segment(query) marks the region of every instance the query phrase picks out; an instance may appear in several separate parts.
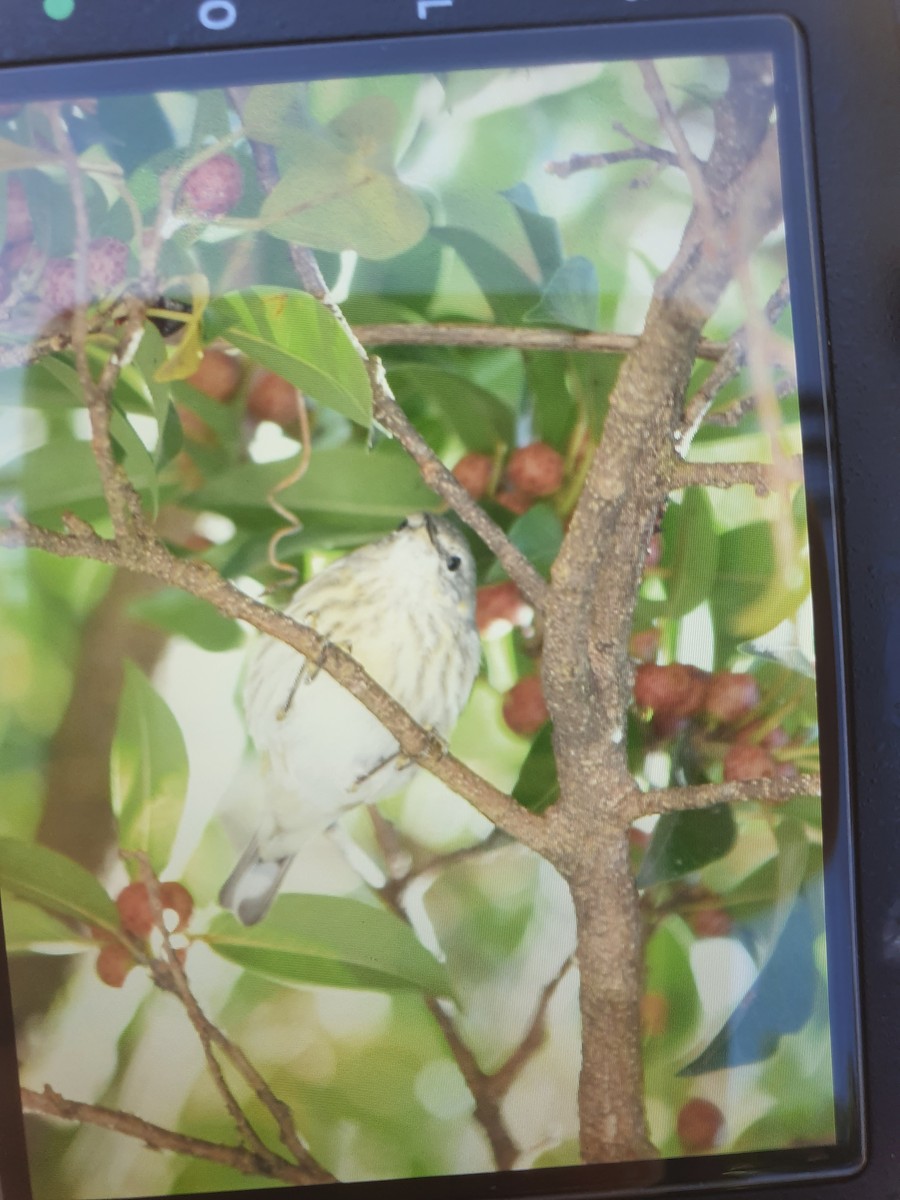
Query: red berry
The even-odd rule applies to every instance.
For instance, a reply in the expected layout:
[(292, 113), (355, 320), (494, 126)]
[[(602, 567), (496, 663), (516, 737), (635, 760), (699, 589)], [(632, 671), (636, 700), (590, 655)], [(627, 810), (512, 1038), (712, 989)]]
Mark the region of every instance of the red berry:
[(193, 911), (194, 905), (192, 894), (183, 885), (177, 882), (168, 881), (160, 884), (160, 898), (163, 909), (174, 911), (178, 918), (177, 924), (173, 932), (179, 932), (185, 928), (189, 921)]
[(748, 674), (718, 672), (713, 675), (709, 681), (704, 704), (704, 711), (717, 722), (725, 724), (733, 722), (753, 710), (759, 702), (760, 696), (758, 685), (754, 677)]
[(516, 515), (522, 515), (528, 511), (534, 502), (534, 498), (521, 490), (508, 488), (505, 484), (495, 496), (496, 502), (502, 507)]
[(38, 292), (42, 301), (54, 314), (68, 313), (74, 307), (76, 298), (75, 263), (70, 259), (51, 258), (47, 262), (38, 286)]
[(565, 468), (563, 457), (552, 447), (540, 441), (513, 451), (507, 463), (505, 474), (513, 492), (521, 492), (533, 497), (543, 497), (551, 495), (558, 490), (563, 481)]
[(204, 353), (196, 370), (187, 381), (199, 391), (220, 402), (228, 401), (233, 397), (239, 385), (242, 373), (239, 360), (219, 349), (208, 349)]
[(183, 206), (198, 216), (211, 218), (223, 215), (233, 209), (240, 199), (243, 191), (243, 178), (241, 168), (236, 159), (226, 154), (219, 154), (194, 168), (185, 178), (181, 191), (181, 199)]
[(776, 773), (776, 764), (767, 750), (761, 746), (750, 744), (736, 743), (728, 748), (723, 765), (725, 781), (742, 781), (773, 777)]
[(468, 453), (459, 460), (453, 469), (453, 474), (473, 499), (477, 500), (482, 498), (487, 491), (490, 483), (493, 471), (493, 459), (488, 455), (476, 453)]
[(137, 881), (129, 884), (120, 892), (116, 900), (116, 904), (123, 929), (137, 937), (144, 938), (148, 936), (155, 924), (153, 911), (147, 887), (143, 882)]
[(629, 655), (638, 662), (651, 663), (655, 661), (659, 645), (660, 635), (658, 630), (652, 629), (633, 633), (629, 642)]
[(295, 426), (299, 419), (299, 412), (297, 390), (294, 385), (282, 377), (271, 372), (264, 372), (254, 377), (248, 397), (248, 412), (256, 421), (270, 421), (284, 428)]
[(677, 1133), (684, 1149), (690, 1153), (695, 1153), (709, 1150), (713, 1147), (724, 1124), (724, 1116), (720, 1109), (710, 1101), (696, 1096), (688, 1101), (680, 1108), (676, 1124)]
[(790, 743), (790, 736), (784, 728), (777, 726), (762, 738), (759, 744), (770, 750), (781, 749)]
[(98, 955), (95, 966), (96, 972), (101, 980), (110, 987), (118, 988), (122, 987), (129, 972), (135, 964), (134, 960), (126, 947), (118, 943), (112, 942), (102, 946)]
[(699, 938), (725, 937), (731, 932), (732, 922), (728, 913), (724, 909), (711, 907), (698, 909), (687, 915), (687, 922), (693, 933)]
[(26, 194), (24, 187), (18, 178), (10, 177), (7, 184), (7, 193), (5, 239), (5, 246), (13, 246), (30, 240), (33, 232), (32, 222)]
[(694, 714), (702, 707), (708, 683), (708, 674), (694, 667), (678, 663), (662, 666), (646, 662), (637, 668), (634, 689), (635, 702), (639, 708), (649, 708), (663, 717), (683, 718)]
[(645, 1037), (660, 1036), (665, 1033), (669, 1023), (670, 1007), (668, 999), (663, 993), (650, 992), (643, 995), (640, 1002), (640, 1018), (642, 1031)]
[(502, 710), (505, 722), (512, 731), (525, 736), (529, 736), (537, 732), (548, 719), (549, 715), (543, 694), (540, 679), (536, 676), (528, 676), (518, 681), (505, 695)]
[(523, 626), (530, 622), (533, 611), (521, 595), (515, 583), (510, 580), (478, 588), (476, 596), (476, 623), (479, 631), (484, 634), (495, 622), (504, 621), (512, 625)]
[(102, 297), (113, 291), (123, 283), (126, 277), (129, 251), (125, 243), (116, 238), (105, 236), (93, 240), (89, 245), (87, 259), (87, 270), (88, 282), (92, 295)]

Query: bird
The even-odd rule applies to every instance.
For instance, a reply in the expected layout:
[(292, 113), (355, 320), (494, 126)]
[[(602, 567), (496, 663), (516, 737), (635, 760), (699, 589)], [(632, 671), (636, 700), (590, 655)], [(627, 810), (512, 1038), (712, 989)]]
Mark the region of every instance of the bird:
[[(410, 515), (389, 535), (361, 547), (333, 563), (300, 587), (286, 607), (287, 614), (346, 651), (421, 725), (442, 738), (448, 738), (467, 701), (480, 667), (480, 643), (475, 621), (475, 564), (464, 535), (444, 518), (421, 512)], [(266, 766), (266, 787), (262, 822), (220, 891), (219, 901), (247, 926), (259, 922), (270, 908), (295, 855), (313, 835), (331, 826), (348, 807), (375, 803), (403, 787), (417, 768), (401, 755), (397, 740), (358, 699), (315, 663), (285, 643), (263, 635), (249, 652), (243, 701), (248, 731)]]

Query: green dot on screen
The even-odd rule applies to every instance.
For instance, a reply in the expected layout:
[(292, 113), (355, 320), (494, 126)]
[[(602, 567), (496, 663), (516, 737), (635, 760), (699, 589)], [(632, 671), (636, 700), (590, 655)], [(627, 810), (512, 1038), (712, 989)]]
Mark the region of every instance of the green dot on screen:
[(43, 9), (45, 14), (50, 18), (56, 20), (65, 20), (73, 14), (75, 7), (75, 0), (43, 0)]

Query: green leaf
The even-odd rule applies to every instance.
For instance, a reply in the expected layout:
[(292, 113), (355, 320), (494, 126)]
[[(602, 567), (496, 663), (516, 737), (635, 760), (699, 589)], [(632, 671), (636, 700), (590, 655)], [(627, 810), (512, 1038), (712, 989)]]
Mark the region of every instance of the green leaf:
[(279, 154), (281, 178), (263, 203), (259, 219), (270, 236), (328, 251), (354, 250), (365, 258), (386, 259), (409, 249), (425, 236), (431, 219), (421, 198), (385, 167), (385, 150), (379, 142), (371, 146), (366, 154), (357, 149), (348, 153), (316, 132), (297, 128), (281, 139)]
[(731, 530), (721, 536), (718, 573), (712, 599), (717, 625), (735, 639), (750, 639), (768, 632), (794, 613), (809, 591), (808, 569), (804, 569), (795, 584), (784, 581), (778, 563), (771, 524), (760, 521)]
[(597, 326), (599, 294), (599, 284), (594, 264), (580, 255), (569, 259), (558, 268), (547, 284), (538, 303), (524, 314), (524, 321), (534, 324), (553, 324), (575, 329), (593, 331)]
[(110, 759), (113, 810), (118, 822), (120, 846), (145, 852), (154, 871), (159, 874), (166, 866), (182, 812), (188, 781), (188, 760), (181, 729), (166, 703), (139, 669), (131, 663), (126, 663), (126, 672)]
[(557, 802), (560, 792), (552, 740), (552, 727), (548, 721), (536, 735), (523, 764), (512, 792), (514, 799), (524, 807), (535, 813), (542, 813)]
[(534, 306), (540, 295), (537, 285), (513, 259), (485, 238), (464, 228), (447, 226), (432, 228), (432, 236), (440, 242), (453, 248), (467, 266), (490, 306), (497, 321), (503, 323), (518, 323), (526, 311)]
[(548, 283), (564, 261), (561, 235), (558, 223), (555, 219), (540, 213), (533, 192), (529, 186), (520, 182), (501, 194), (514, 205), (538, 263), (544, 283)]
[(737, 828), (729, 805), (718, 805), (709, 809), (663, 814), (658, 820), (637, 876), (637, 887), (644, 888), (676, 879), (724, 856), (733, 847)]
[(281, 83), (254, 87), (249, 92), (243, 113), (243, 125), (249, 137), (276, 146), (282, 138), (298, 127), (308, 123), (303, 96), (306, 85)]
[(664, 551), (660, 566), (666, 581), (667, 601), (664, 615), (671, 619), (680, 619), (708, 598), (712, 590), (716, 576), (719, 548), (719, 541), (711, 504), (704, 490), (699, 488), (686, 489), (683, 501), (678, 504), (670, 503), (666, 509), (661, 528)]
[(269, 914), (258, 926), (246, 927), (228, 913), (215, 917), (204, 939), (216, 953), (247, 970), (289, 985), (317, 985), (390, 991), (421, 991), (436, 995), (450, 994), (445, 969), (419, 941), (409, 926), (391, 913), (347, 897), (287, 894), (279, 897)]
[(448, 424), (460, 437), (467, 449), (488, 454), (493, 453), (499, 444), (508, 445), (513, 439), (514, 422), (512, 413), (496, 395), (474, 383), (466, 377), (428, 364), (410, 363), (394, 367), (390, 374), (391, 384), (401, 405), (419, 397), (434, 405)]
[[(669, 1001), (668, 1018), (664, 1033), (653, 1038), (653, 1044), (657, 1046), (657, 1039), (670, 1047), (692, 1032), (700, 1015), (701, 1005), (691, 965), (689, 951), (690, 939), (681, 922), (662, 922), (650, 936), (646, 944), (644, 975), (644, 994), (663, 994)], [(679, 926), (684, 931), (679, 937)]]
[(797, 899), (770, 956), (752, 985), (722, 1028), (705, 1049), (679, 1072), (680, 1076), (690, 1077), (721, 1069), (761, 1061), (774, 1054), (782, 1035), (800, 1030), (812, 1014), (818, 982), (813, 946), (816, 934), (807, 899), (802, 893)]
[(76, 934), (71, 927), (38, 907), (10, 896), (4, 899), (2, 908), (4, 945), (7, 954), (39, 953), (44, 954), (70, 954), (95, 945), (93, 939)]
[[(440, 502), (423, 482), (416, 466), (402, 448), (384, 441), (373, 451), (359, 445), (348, 445), (314, 452), (304, 478), (279, 493), (279, 503), (302, 516), (308, 511), (341, 515), (349, 521), (399, 520), (418, 509), (436, 510)], [(292, 469), (292, 464), (277, 462), (268, 464), (243, 464), (217, 477), (184, 500), (201, 509), (213, 509), (237, 520), (260, 521), (268, 524), (284, 522), (270, 508), (266, 494)]]
[(226, 137), (230, 131), (229, 111), (224, 91), (220, 89), (207, 89), (196, 93), (196, 109), (190, 143), (191, 154), (198, 153), (208, 140), (218, 141)]
[(538, 503), (512, 523), (507, 532), (508, 537), (542, 575), (549, 577), (550, 570), (560, 550), (564, 533), (561, 520), (549, 504)]
[(223, 616), (208, 603), (177, 588), (166, 588), (132, 603), (128, 608), (131, 616), (172, 634), (188, 639), (207, 651), (216, 652), (234, 649), (242, 643), (243, 636), (236, 622)]
[(323, 304), (307, 293), (282, 289), (253, 288), (243, 292), (228, 294), (213, 302), (207, 311), (205, 323), (208, 340), (220, 335), (242, 350), (254, 361), (284, 377), (318, 403), (331, 408), (366, 428), (371, 424), (372, 394), (365, 366), (337, 319)]
[(136, 489), (149, 482), (149, 488), (145, 488), (148, 494), (152, 518), (155, 519), (159, 506), (159, 484), (153, 457), (148, 450), (126, 417), (114, 404), (110, 413), (110, 441), (115, 455)]
[[(0, 492), (18, 492), (22, 498), (24, 514), (30, 519), (58, 527), (61, 512), (71, 510), (83, 516), (97, 516), (106, 509), (100, 478), (89, 443), (59, 436), (0, 469)], [(149, 469), (145, 463), (129, 462), (129, 475), (136, 487), (143, 493), (150, 491), (156, 484), (156, 472)]]
[(570, 354), (549, 351), (527, 351), (522, 354), (530, 400), (534, 436), (559, 450), (564, 456), (579, 414), (569, 381), (571, 361), (581, 359), (597, 360), (606, 356)]
[(0, 887), (22, 900), (27, 901), (51, 913), (116, 933), (121, 932), (116, 906), (94, 876), (65, 855), (38, 845), (25, 843), (9, 838), (0, 838)]

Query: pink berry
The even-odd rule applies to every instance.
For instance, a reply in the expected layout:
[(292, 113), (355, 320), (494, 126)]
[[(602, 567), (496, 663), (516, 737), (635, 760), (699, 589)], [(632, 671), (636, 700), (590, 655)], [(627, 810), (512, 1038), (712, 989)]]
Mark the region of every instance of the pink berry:
[(96, 296), (103, 296), (115, 290), (126, 278), (129, 251), (127, 245), (117, 238), (105, 236), (93, 240), (89, 245), (87, 260), (87, 272), (90, 291)]
[(19, 179), (12, 177), (8, 179), (7, 192), (5, 243), (8, 247), (31, 240), (33, 230), (30, 212), (24, 187)]
[(199, 165), (190, 172), (182, 185), (181, 200), (184, 207), (199, 216), (210, 218), (223, 215), (233, 209), (240, 199), (243, 189), (243, 178), (239, 163), (230, 155), (220, 154)]
[(56, 314), (68, 312), (74, 307), (76, 296), (75, 263), (70, 259), (53, 258), (48, 260), (38, 287), (40, 297), (49, 310)]

